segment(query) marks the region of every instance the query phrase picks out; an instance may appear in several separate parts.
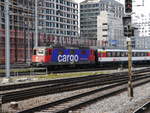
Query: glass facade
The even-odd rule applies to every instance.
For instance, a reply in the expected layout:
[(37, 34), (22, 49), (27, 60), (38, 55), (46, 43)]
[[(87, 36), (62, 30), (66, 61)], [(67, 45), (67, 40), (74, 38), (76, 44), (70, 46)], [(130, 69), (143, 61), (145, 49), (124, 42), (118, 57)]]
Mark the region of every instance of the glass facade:
[(75, 2), (71, 0), (45, 0), (47, 1), (43, 1), (43, 7), (42, 5), (43, 12), (38, 15), (43, 15), (43, 19), (42, 19), (39, 21), (44, 23), (43, 24), (41, 27), (42, 28), (44, 28), (46, 33), (49, 34), (51, 34), (57, 36), (66, 37), (64, 36), (71, 37), (77, 37), (78, 35), (78, 4)]

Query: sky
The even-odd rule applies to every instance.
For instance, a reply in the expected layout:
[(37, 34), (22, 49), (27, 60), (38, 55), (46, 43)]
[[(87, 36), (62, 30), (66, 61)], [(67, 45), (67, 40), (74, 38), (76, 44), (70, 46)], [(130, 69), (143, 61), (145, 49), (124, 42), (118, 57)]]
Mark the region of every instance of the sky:
[[(133, 1), (133, 9), (135, 12), (136, 13), (150, 13), (150, 7), (149, 3), (150, 5), (150, 0), (131, 0)], [(124, 0), (115, 0), (117, 1), (123, 4), (124, 4)], [(74, 0), (79, 3), (85, 0)], [(138, 6), (143, 4), (142, 3), (142, 2), (144, 1), (144, 6)]]

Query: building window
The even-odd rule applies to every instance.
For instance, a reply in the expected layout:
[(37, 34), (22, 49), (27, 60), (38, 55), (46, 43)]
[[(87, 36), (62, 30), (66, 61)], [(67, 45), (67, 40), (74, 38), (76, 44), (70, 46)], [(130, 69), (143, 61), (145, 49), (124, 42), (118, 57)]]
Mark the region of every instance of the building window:
[(103, 35), (103, 37), (107, 37), (107, 35)]
[(102, 25), (107, 25), (107, 23), (103, 23)]
[(107, 29), (102, 29), (103, 31), (107, 31)]

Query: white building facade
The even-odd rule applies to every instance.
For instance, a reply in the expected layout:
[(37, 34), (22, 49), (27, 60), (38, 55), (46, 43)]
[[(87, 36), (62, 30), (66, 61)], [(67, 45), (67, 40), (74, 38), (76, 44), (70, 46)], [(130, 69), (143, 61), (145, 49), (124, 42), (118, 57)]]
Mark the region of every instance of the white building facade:
[(47, 34), (48, 35), (53, 36), (58, 38), (58, 41), (64, 39), (62, 40), (66, 39), (77, 38), (79, 34), (78, 33), (78, 3), (77, 3), (73, 0), (41, 0), (41, 2), (39, 2), (38, 9), (38, 24), (39, 32), (43, 33), (43, 32)]
[(80, 5), (80, 14), (81, 38), (93, 38), (97, 40), (97, 45), (100, 46), (104, 46), (121, 47), (119, 48), (123, 47), (125, 42), (124, 43), (123, 29), (122, 18), (124, 14), (124, 6), (118, 2), (114, 0), (84, 0)]
[(97, 35), (97, 45), (100, 46), (118, 47), (122, 47), (122, 48), (124, 47), (124, 43), (125, 39), (123, 35), (123, 32), (122, 19), (116, 18), (114, 15), (114, 13), (109, 13), (105, 11), (101, 11), (100, 15), (98, 17), (97, 23), (98, 21), (97, 30), (98, 30)]
[(146, 49), (150, 48), (150, 43), (149, 45), (150, 41), (150, 12), (149, 14), (147, 13), (143, 14), (145, 13), (139, 13), (132, 16), (133, 19), (132, 20), (133, 25), (136, 26), (138, 34), (137, 32), (134, 37), (135, 39), (135, 47), (138, 48), (146, 48)]

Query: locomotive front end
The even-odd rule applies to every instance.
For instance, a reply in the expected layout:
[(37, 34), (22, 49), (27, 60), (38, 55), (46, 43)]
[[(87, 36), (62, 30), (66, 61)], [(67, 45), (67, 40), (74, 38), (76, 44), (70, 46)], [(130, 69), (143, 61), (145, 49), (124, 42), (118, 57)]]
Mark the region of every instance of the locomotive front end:
[(51, 53), (52, 49), (48, 48), (44, 48), (40, 47), (41, 48), (34, 48), (33, 50), (32, 61), (32, 65), (35, 66), (44, 66), (48, 65), (49, 62), (50, 64), (51, 60)]

